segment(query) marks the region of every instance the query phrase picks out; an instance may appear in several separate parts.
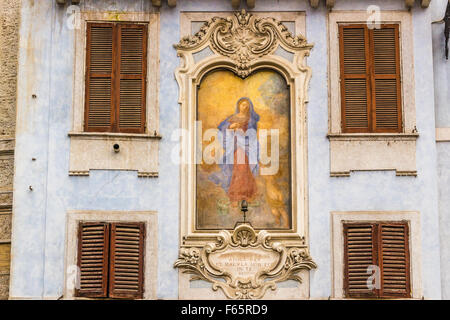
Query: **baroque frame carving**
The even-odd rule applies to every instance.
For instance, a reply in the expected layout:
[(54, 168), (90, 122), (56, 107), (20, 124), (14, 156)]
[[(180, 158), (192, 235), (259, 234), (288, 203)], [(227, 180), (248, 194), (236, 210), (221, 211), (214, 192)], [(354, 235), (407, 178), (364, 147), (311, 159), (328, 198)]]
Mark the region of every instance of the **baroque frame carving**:
[[(273, 18), (268, 18), (259, 13), (248, 13), (244, 10), (227, 17), (217, 16), (208, 20), (195, 35), (184, 36), (178, 44), (174, 45), (181, 60), (180, 67), (176, 68), (175, 77), (179, 86), (179, 103), (181, 107), (181, 127), (186, 134), (181, 134), (181, 199), (180, 212), (181, 228), (180, 247), (201, 247), (214, 241), (221, 230), (197, 230), (195, 222), (195, 151), (196, 131), (195, 133), (197, 87), (205, 74), (212, 70), (221, 69), (229, 70), (243, 78), (258, 70), (271, 69), (282, 75), (290, 87), (291, 109), (292, 200), (292, 228), (288, 230), (270, 230), (270, 236), (273, 241), (282, 241), (285, 246), (307, 248), (308, 205), (307, 200), (307, 153), (306, 102), (308, 101), (307, 90), (312, 71), (306, 64), (305, 60), (313, 46), (301, 35), (293, 36), (284, 24)], [(293, 55), (292, 62), (278, 56), (275, 51), (280, 47)], [(208, 48), (213, 53), (197, 62), (194, 55)]]
[[(258, 299), (263, 297), (268, 289), (276, 290), (276, 283), (288, 280), (295, 280), (302, 284), (302, 279), (298, 273), (303, 269), (310, 270), (317, 267), (310, 257), (307, 248), (286, 248), (282, 243), (272, 241), (269, 233), (263, 230), (258, 233), (248, 224), (241, 224), (231, 233), (225, 229), (219, 233), (216, 242), (209, 243), (200, 249), (195, 247), (181, 249), (179, 258), (175, 263), (175, 267), (184, 270), (181, 272), (194, 275), (190, 280), (204, 280), (212, 283), (212, 288), (215, 292), (220, 288), (228, 299)], [(227, 266), (227, 260), (230, 254), (236, 254), (236, 252), (250, 257), (263, 258), (263, 262), (255, 262), (250, 268), (256, 271), (237, 275), (237, 267)]]

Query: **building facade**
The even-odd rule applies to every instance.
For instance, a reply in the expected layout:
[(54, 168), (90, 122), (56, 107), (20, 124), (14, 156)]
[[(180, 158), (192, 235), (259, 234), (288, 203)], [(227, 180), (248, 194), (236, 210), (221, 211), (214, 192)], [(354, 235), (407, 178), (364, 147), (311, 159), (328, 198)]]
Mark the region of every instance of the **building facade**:
[[(174, 1), (126, 0), (106, 1), (22, 0), (20, 17), (15, 144), (10, 299), (136, 298), (141, 299), (216, 299), (235, 298), (306, 299), (381, 298), (450, 299), (450, 249), (448, 189), (450, 170), (446, 168), (450, 158), (449, 65), (445, 56), (446, 0), (342, 0)], [(13, 137), (12, 120), (7, 117), (5, 134)], [(232, 140), (223, 139), (232, 130), (236, 133)], [(9, 93), (9, 109), (15, 104)]]

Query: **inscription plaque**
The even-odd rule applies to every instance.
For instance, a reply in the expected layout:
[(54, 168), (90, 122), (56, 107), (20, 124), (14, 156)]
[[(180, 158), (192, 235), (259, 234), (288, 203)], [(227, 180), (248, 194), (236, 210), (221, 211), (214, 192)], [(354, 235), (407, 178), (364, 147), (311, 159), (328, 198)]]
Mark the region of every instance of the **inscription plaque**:
[(191, 280), (204, 280), (212, 283), (212, 290), (221, 289), (229, 299), (257, 299), (262, 298), (268, 289), (276, 290), (276, 282), (290, 280), (303, 281), (297, 273), (303, 269), (309, 270), (317, 267), (310, 257), (306, 247), (298, 247), (286, 248), (282, 243), (270, 241), (270, 234), (263, 229), (257, 233), (250, 224), (241, 224), (234, 229), (232, 233), (226, 230), (221, 231), (216, 242), (207, 244), (202, 248), (193, 247), (181, 249), (179, 257), (174, 266), (181, 269), (185, 273), (193, 274)]

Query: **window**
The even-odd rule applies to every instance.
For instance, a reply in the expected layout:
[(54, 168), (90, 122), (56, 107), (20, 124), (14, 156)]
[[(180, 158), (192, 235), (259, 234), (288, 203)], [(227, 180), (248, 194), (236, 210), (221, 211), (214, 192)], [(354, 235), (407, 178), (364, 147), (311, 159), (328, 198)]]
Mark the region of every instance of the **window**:
[[(411, 297), (410, 286), (409, 231), (408, 223), (404, 222), (375, 222), (373, 223), (344, 223), (343, 227), (344, 235), (344, 288), (345, 296), (351, 298), (365, 297), (384, 298), (407, 298)], [(374, 272), (379, 272), (379, 282), (376, 275), (374, 278), (374, 289), (369, 288), (367, 282), (372, 273), (368, 271), (368, 267), (374, 265), (380, 268)], [(379, 285), (375, 285), (378, 281)]]
[(90, 132), (106, 132), (145, 133), (146, 103), (147, 43), (147, 24), (111, 23), (87, 23), (86, 67), (85, 108), (84, 130)]
[(143, 298), (143, 260), (145, 225), (144, 223), (126, 223), (80, 222), (78, 232), (78, 264), (80, 274), (79, 287), (76, 291), (76, 296), (83, 297), (91, 297), (139, 299)]
[(339, 25), (341, 92), (341, 104), (342, 132), (347, 133), (398, 133), (402, 131), (401, 89), (400, 74), (399, 31), (398, 25), (383, 25), (378, 29), (369, 29), (367, 25)]

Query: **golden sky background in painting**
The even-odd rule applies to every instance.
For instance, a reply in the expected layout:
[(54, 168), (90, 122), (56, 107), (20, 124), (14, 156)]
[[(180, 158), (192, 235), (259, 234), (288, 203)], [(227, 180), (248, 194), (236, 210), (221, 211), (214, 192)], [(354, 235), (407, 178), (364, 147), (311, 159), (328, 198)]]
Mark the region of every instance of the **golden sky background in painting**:
[[(280, 133), (280, 155), (288, 151), (289, 145), (289, 115), (284, 112), (274, 112), (273, 107), (268, 104), (267, 97), (264, 97), (265, 92), (260, 87), (275, 76), (282, 77), (273, 71), (260, 71), (244, 79), (242, 79), (229, 71), (221, 70), (212, 72), (204, 77), (198, 91), (198, 120), (202, 121), (202, 126), (203, 132), (211, 128), (217, 128), (221, 122), (231, 115), (235, 113), (237, 101), (243, 97), (250, 98), (253, 104), (255, 112), (261, 117), (258, 123), (258, 131), (261, 129), (278, 129)], [(279, 98), (283, 98), (286, 92), (272, 95), (271, 100)], [(209, 165), (201, 165), (204, 169), (208, 170)], [(207, 146), (208, 142), (203, 142), (203, 149)]]

